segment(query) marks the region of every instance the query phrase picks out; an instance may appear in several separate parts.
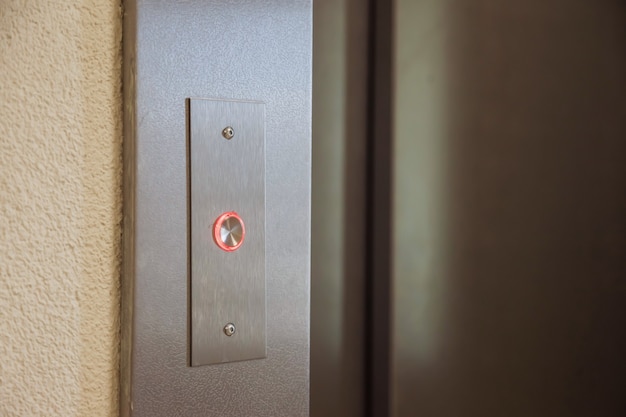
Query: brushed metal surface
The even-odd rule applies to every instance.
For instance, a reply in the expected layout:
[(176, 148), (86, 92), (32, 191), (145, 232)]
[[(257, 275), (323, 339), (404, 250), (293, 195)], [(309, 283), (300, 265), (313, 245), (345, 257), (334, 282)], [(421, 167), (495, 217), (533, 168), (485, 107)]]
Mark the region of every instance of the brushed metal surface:
[[(189, 106), (190, 255), (191, 305), (191, 366), (264, 358), (266, 354), (265, 255), (265, 108), (263, 103), (255, 102), (197, 99), (189, 99)], [(236, 251), (223, 251), (215, 241), (213, 234), (214, 222), (225, 212), (236, 212), (246, 224), (246, 240)], [(222, 222), (220, 238), (229, 246), (235, 246), (243, 236), (241, 224), (233, 216)], [(233, 323), (238, 331), (230, 337), (224, 335), (224, 325)], [(237, 134), (227, 141), (222, 134), (225, 127), (231, 127)], [(236, 242), (229, 241), (236, 233), (239, 237)], [(236, 222), (227, 230), (230, 222)], [(232, 226), (238, 226), (234, 232)]]
[[(125, 172), (123, 311), (120, 412), (123, 417), (249, 417), (297, 417), (309, 415), (310, 198), (311, 166), (311, 1), (245, 0), (236, 2), (212, 0), (128, 0), (124, 2), (124, 62)], [(188, 238), (187, 152), (185, 100), (190, 97), (232, 97), (263, 101), (266, 105), (266, 205), (272, 209), (266, 213), (266, 311), (267, 359), (227, 363), (217, 366), (190, 367), (189, 348)]]

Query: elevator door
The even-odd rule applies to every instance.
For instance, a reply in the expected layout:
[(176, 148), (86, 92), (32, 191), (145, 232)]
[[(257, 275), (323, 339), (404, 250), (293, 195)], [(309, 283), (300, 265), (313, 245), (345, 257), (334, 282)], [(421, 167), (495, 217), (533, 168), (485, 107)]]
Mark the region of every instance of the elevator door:
[(391, 412), (393, 416), (463, 417), (514, 416), (626, 416), (626, 163), (626, 3), (614, 0), (572, 2), (563, 0), (502, 1), (498, 0), (428, 1), (397, 0), (395, 12), (393, 195), (392, 269)]

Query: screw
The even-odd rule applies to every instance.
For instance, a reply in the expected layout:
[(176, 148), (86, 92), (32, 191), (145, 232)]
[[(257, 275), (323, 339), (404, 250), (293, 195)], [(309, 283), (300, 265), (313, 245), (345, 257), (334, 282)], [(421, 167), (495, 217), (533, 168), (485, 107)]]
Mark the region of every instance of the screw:
[(228, 323), (224, 328), (224, 333), (229, 337), (233, 335), (236, 331), (235, 325), (231, 323)]
[(234, 134), (234, 131), (232, 127), (228, 126), (229, 127), (225, 127), (222, 131), (222, 135), (225, 139), (229, 140), (233, 138)]

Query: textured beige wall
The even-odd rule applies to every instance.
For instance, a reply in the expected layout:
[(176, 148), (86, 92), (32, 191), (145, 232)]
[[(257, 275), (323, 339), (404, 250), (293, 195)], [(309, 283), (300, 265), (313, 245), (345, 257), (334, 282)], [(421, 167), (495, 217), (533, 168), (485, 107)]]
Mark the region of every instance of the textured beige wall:
[(121, 55), (121, 14), (118, 0), (0, 0), (0, 416), (117, 416), (119, 275), (121, 204)]

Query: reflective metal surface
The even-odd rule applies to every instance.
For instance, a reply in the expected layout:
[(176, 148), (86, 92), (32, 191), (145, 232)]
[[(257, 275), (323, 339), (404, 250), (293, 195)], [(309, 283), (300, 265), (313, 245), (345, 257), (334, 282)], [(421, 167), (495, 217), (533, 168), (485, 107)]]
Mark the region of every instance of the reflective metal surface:
[(365, 181), (367, 148), (368, 68), (368, 8), (366, 0), (315, 0), (314, 5), (314, 20), (313, 160), (312, 269), (311, 356), (311, 417), (364, 417), (365, 359), (365, 267), (365, 250), (368, 227), (365, 218), (367, 189), (370, 185)]
[(396, 7), (394, 162), (393, 362), (391, 415), (441, 417), (561, 416), (578, 417), (626, 415), (626, 204), (626, 2), (615, 0), (580, 1), (552, 0), (508, 1), (497, 0), (427, 1), (397, 0)]
[(242, 228), (242, 224), (235, 218), (230, 218), (226, 219), (220, 228), (220, 236), (222, 243), (230, 247), (236, 247), (241, 243), (243, 236)]
[[(190, 99), (189, 104), (189, 163), (190, 199), (191, 363), (194, 366), (261, 358), (266, 355), (265, 254), (265, 107), (263, 103), (253, 102), (197, 99)], [(237, 333), (229, 337), (224, 337), (224, 323), (237, 322)], [(232, 140), (223, 140), (222, 131), (226, 124), (238, 133)], [(245, 218), (246, 239), (243, 245), (244, 230), (238, 217)]]
[(245, 234), (243, 221), (238, 217), (230, 216), (220, 221), (219, 224), (214, 225), (214, 229), (216, 229), (216, 234), (219, 240), (218, 242), (220, 247), (225, 248), (229, 250), (233, 250), (239, 247), (243, 242)]

